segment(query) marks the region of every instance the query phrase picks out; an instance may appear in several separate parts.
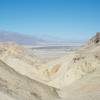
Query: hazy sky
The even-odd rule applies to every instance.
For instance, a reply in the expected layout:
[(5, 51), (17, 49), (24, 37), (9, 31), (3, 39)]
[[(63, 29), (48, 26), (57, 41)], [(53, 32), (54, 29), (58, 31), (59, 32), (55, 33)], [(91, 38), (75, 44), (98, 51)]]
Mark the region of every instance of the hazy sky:
[(82, 41), (86, 39), (90, 36), (94, 34), (95, 32), (100, 31), (100, 0), (0, 0), (0, 30), (5, 30), (19, 32), (21, 33), (35, 35), (40, 37), (44, 37), (48, 39), (54, 39), (70, 41)]

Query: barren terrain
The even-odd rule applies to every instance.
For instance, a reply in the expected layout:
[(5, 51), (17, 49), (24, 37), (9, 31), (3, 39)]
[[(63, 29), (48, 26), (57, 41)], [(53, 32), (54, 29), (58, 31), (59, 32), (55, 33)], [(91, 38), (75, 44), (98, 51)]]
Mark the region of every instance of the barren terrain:
[(86, 43), (85, 44), (80, 46), (74, 45), (68, 46), (70, 45), (62, 46), (63, 45), (57, 46), (59, 45), (40, 46), (34, 47), (36, 46), (25, 46), (19, 45), (16, 43), (11, 43), (13, 42), (7, 43), (0, 43), (0, 94), (1, 100), (100, 100), (100, 95), (99, 97), (100, 91), (100, 51), (100, 33), (98, 33)]

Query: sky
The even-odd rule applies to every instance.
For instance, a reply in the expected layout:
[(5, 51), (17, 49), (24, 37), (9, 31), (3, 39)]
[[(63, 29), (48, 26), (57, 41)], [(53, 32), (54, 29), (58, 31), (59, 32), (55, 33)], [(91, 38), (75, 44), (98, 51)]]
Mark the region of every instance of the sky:
[(100, 0), (0, 0), (0, 30), (3, 30), (17, 32), (24, 34), (31, 35), (41, 38), (44, 38), (48, 40), (68, 41), (84, 41), (88, 39), (89, 37), (93, 36), (96, 32), (100, 31)]

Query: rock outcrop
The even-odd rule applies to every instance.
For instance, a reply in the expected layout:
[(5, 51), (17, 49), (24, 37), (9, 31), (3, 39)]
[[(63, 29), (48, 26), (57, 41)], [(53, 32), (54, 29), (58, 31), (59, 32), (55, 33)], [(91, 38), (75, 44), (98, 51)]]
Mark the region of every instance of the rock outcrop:
[(97, 32), (96, 35), (89, 40), (88, 45), (99, 44), (100, 42), (100, 32)]

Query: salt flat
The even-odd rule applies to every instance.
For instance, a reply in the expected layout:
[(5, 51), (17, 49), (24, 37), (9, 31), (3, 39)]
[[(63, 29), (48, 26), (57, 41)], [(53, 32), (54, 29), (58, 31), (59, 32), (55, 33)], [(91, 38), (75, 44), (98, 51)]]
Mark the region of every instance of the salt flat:
[(65, 55), (66, 55), (71, 52), (75, 51), (83, 44), (81, 43), (68, 43), (64, 44), (66, 43), (62, 44), (60, 43), (58, 44), (48, 44), (42, 45), (44, 44), (40, 45), (35, 46), (37, 45), (33, 46), (24, 46), (27, 48), (31, 49), (31, 50), (35, 56), (36, 55), (39, 59), (42, 59), (40, 60), (44, 62), (42, 63), (48, 63), (46, 62), (51, 61), (59, 58), (64, 56)]

